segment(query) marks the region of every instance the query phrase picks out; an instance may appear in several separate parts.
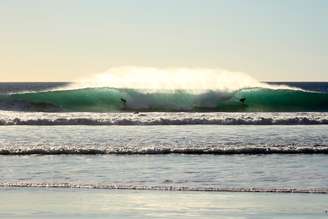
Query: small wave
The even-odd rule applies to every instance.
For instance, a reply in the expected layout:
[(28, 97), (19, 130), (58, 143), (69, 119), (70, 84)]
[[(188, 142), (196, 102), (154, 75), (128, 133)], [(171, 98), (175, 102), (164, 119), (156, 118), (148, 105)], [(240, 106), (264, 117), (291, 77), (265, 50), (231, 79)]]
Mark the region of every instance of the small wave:
[(129, 155), (149, 155), (180, 154), (194, 154), (198, 155), (202, 154), (223, 155), (246, 154), (252, 155), (263, 154), (328, 154), (328, 146), (315, 145), (313, 146), (262, 146), (264, 147), (259, 146), (229, 147), (224, 147), (220, 146), (216, 147), (202, 148), (197, 147), (191, 148), (168, 148), (162, 147), (140, 148), (136, 147), (130, 148), (121, 147), (117, 148), (103, 148), (103, 149), (71, 147), (54, 147), (50, 148), (39, 146), (35, 148), (21, 147), (16, 147), (0, 148), (0, 155), (101, 155), (106, 154)]
[(49, 119), (40, 119), (24, 120), (17, 118), (9, 120), (0, 119), (0, 125), (45, 125), (49, 126), (54, 125), (126, 125), (124, 126), (133, 125), (141, 125), (145, 126), (158, 125), (328, 125), (328, 119), (310, 119), (305, 117), (303, 118), (298, 118), (278, 119), (276, 120), (271, 118), (249, 119), (236, 119), (232, 118), (222, 119), (194, 119), (190, 118), (186, 119), (161, 119), (149, 121), (142, 121), (125, 119), (117, 120), (97, 120), (85, 118), (71, 119), (57, 119), (53, 120)]
[(50, 183), (44, 182), (40, 183), (28, 182), (16, 182), (12, 183), (8, 182), (0, 182), (0, 187), (5, 188), (50, 188), (73, 189), (93, 189), (116, 190), (136, 190), (165, 191), (182, 191), (205, 192), (250, 192), (273, 193), (303, 193), (324, 194), (328, 194), (328, 188), (312, 188), (308, 189), (290, 188), (258, 188), (254, 187), (244, 188), (234, 188), (212, 187), (205, 187), (169, 186), (158, 185), (158, 186), (131, 185), (111, 184), (85, 184), (63, 183)]
[(328, 125), (328, 113), (189, 113), (191, 112), (185, 113), (130, 113), (34, 113), (5, 111), (0, 111), (0, 125), (46, 125), (50, 126), (55, 125), (124, 125), (139, 125), (143, 126), (152, 125)]

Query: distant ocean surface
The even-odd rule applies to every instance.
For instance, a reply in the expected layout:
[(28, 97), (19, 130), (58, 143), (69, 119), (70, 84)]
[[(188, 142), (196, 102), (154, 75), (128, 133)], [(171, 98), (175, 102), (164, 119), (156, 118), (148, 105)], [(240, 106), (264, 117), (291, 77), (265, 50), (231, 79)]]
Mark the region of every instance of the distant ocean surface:
[(46, 187), (158, 190), (199, 191), (222, 191), (328, 193), (328, 159), (328, 83), (310, 82), (269, 82), (267, 87), (244, 88), (236, 91), (208, 91), (199, 93), (191, 91), (178, 90), (174, 91), (148, 91), (132, 89), (118, 89), (107, 87), (80, 88), (70, 89), (68, 83), (0, 83), (0, 187)]

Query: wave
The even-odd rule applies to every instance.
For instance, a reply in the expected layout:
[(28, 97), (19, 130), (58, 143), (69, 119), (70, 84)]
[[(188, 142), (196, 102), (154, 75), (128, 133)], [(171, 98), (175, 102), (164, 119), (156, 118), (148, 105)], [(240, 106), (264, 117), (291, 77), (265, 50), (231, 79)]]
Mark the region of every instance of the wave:
[(175, 148), (169, 147), (135, 147), (131, 148), (127, 147), (113, 148), (110, 147), (106, 148), (89, 148), (73, 146), (59, 147), (48, 147), (40, 145), (36, 147), (15, 147), (17, 146), (9, 147), (4, 147), (0, 148), (0, 155), (99, 155), (106, 154), (129, 155), (149, 155), (180, 154), (192, 154), (199, 155), (203, 154), (222, 155), (247, 154), (251, 155), (264, 154), (328, 154), (328, 145), (323, 145), (299, 146), (292, 145), (276, 146), (278, 145), (268, 146), (232, 146), (226, 147), (224, 146), (208, 147)]
[(117, 190), (136, 190), (167, 191), (182, 191), (205, 192), (250, 192), (273, 193), (303, 193), (324, 194), (328, 194), (328, 188), (311, 188), (307, 189), (293, 188), (259, 188), (255, 187), (235, 188), (213, 187), (206, 187), (170, 186), (161, 185), (153, 186), (136, 185), (106, 184), (84, 184), (64, 183), (60, 183), (44, 182), (40, 183), (30, 182), (13, 182), (15, 183), (7, 182), (0, 182), (0, 187), (5, 188), (51, 188), (74, 189), (94, 189)]
[(67, 90), (62, 90), (39, 92), (8, 94), (0, 95), (0, 109), (4, 110), (25, 111), (58, 112), (132, 112), (136, 111), (141, 112), (178, 112), (182, 111), (193, 112), (206, 112), (210, 111), (217, 112), (280, 112), (284, 111), (289, 112), (302, 112), (311, 111), (328, 112), (328, 93), (313, 92), (300, 90), (284, 89), (254, 88), (246, 88), (233, 92), (210, 91), (202, 92), (195, 92), (186, 90), (164, 91), (149, 91), (133, 89), (97, 88), (83, 88), (85, 89)]
[(149, 120), (140, 120), (136, 118), (108, 119), (77, 118), (63, 118), (51, 119), (47, 118), (25, 119), (18, 118), (8, 119), (0, 119), (0, 125), (6, 126), (11, 125), (38, 125), (36, 126), (44, 125), (48, 126), (59, 125), (118, 125), (126, 126), (135, 125), (141, 126), (164, 125), (328, 125), (328, 118), (318, 118), (296, 117), (291, 118), (224, 118), (220, 119), (190, 118), (183, 118), (179, 119), (175, 118), (160, 118)]

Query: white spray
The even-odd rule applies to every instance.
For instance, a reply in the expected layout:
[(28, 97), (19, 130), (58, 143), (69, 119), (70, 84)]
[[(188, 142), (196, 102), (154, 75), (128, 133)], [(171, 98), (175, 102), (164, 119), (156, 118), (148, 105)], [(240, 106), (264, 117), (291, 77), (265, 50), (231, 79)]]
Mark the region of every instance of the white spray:
[(223, 69), (215, 68), (164, 68), (146, 67), (124, 66), (110, 68), (106, 71), (87, 78), (79, 79), (76, 84), (72, 84), (71, 88), (94, 87), (130, 88), (150, 91), (153, 90), (180, 90), (203, 91), (211, 90), (215, 91), (230, 92), (245, 88), (252, 88), (257, 87), (275, 89), (288, 89), (288, 87), (274, 86), (264, 83), (258, 81), (245, 73), (228, 71)]

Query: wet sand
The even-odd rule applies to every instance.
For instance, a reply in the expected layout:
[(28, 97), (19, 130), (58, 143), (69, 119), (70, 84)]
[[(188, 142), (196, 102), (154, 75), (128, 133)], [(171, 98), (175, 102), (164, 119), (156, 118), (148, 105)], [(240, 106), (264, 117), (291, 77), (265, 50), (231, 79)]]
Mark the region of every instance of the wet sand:
[(72, 189), (36, 188), (0, 188), (0, 218), (102, 218), (194, 218), (299, 218), (328, 218), (328, 196), (321, 194), (263, 193), (193, 192), (151, 191), (116, 190)]

